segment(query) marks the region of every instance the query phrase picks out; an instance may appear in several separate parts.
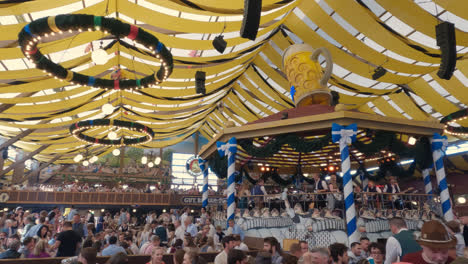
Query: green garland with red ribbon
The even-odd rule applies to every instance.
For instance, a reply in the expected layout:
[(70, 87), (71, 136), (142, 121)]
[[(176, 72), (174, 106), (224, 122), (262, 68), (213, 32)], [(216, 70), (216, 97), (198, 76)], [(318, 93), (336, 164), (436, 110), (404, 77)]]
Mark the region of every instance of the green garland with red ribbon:
[(466, 119), (468, 116), (468, 108), (463, 109), (450, 114), (441, 119), (441, 123), (445, 125), (444, 130), (445, 133), (453, 135), (464, 136), (468, 135), (468, 127), (462, 127), (464, 126), (456, 127), (449, 124), (450, 123), (454, 123), (461, 120)]
[[(146, 143), (152, 141), (154, 134), (153, 130), (149, 127), (135, 122), (124, 121), (120, 120), (104, 119), (98, 119), (92, 120), (81, 121), (70, 126), (69, 130), (73, 136), (79, 140), (89, 143), (97, 145), (116, 146), (127, 146), (129, 145), (134, 146)], [(84, 132), (90, 129), (97, 128), (102, 127), (111, 128), (123, 128), (128, 130), (140, 132), (146, 135), (142, 137), (130, 138), (126, 138), (122, 137), (119, 139), (112, 140), (110, 139), (98, 138), (92, 137), (84, 134)]]
[[(60, 15), (41, 18), (26, 25), (20, 32), (18, 36), (19, 45), (23, 53), (36, 67), (61, 80), (64, 80), (74, 84), (104, 89), (116, 89), (129, 90), (145, 88), (151, 85), (158, 84), (167, 79), (172, 72), (174, 66), (171, 52), (155, 36), (140, 28), (123, 22), (116, 19), (90, 15), (78, 14), (73, 14), (69, 15)], [(52, 36), (61, 34), (67, 32), (98, 31), (108, 32), (119, 38), (126, 37), (145, 46), (148, 50), (147, 55), (157, 58), (161, 61), (161, 66), (158, 71), (139, 79), (119, 80), (103, 79), (85, 75), (67, 69), (60, 65), (53, 62), (40, 52), (37, 46), (41, 41), (42, 37)]]

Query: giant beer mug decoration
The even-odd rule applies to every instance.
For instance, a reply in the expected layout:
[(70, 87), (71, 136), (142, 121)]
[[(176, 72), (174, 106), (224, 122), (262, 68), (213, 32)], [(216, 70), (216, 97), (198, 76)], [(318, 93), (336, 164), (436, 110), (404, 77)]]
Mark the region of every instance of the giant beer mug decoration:
[[(289, 47), (284, 51), (282, 61), (283, 65), (283, 69), (286, 74), (292, 88), (291, 93), (296, 106), (297, 107), (315, 104), (330, 105), (332, 101), (332, 96), (330, 91), (327, 86), (328, 81), (331, 75), (333, 64), (331, 56), (328, 50), (322, 47), (317, 49), (312, 48), (310, 45), (304, 44), (296, 44)], [(318, 61), (319, 54), (326, 58), (326, 66), (324, 71)]]

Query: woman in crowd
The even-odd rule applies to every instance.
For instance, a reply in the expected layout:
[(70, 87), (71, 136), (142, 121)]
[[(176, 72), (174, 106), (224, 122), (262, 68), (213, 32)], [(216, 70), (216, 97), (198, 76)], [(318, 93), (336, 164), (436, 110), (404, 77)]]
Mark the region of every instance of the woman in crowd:
[(43, 225), (38, 231), (36, 235), (37, 235), (37, 236), (40, 240), (44, 240), (48, 241), (48, 237), (47, 236), (49, 231), (49, 227), (47, 225)]
[(140, 232), (138, 236), (138, 244), (141, 248), (141, 245), (145, 244), (149, 239), (152, 232), (151, 230), (151, 226), (148, 222), (144, 227), (143, 231)]
[(153, 249), (151, 256), (151, 260), (146, 264), (164, 264), (163, 259), (163, 255), (165, 251), (164, 248), (160, 247), (157, 247)]
[(173, 259), (173, 264), (183, 264), (185, 252), (183, 249), (178, 249), (174, 252)]
[(206, 238), (202, 240), (204, 240), (204, 245), (203, 243), (200, 247), (200, 252), (204, 253), (209, 252), (215, 252), (215, 248), (214, 241), (213, 237), (206, 237)]
[(184, 249), (187, 253), (187, 251), (191, 251), (198, 252), (199, 250), (197, 246), (195, 244), (193, 238), (190, 234), (185, 234), (184, 239), (184, 244), (183, 242)]
[(36, 244), (32, 253), (27, 256), (29, 258), (46, 258), (51, 257), (49, 253), (45, 250), (47, 250), (47, 244), (46, 240), (42, 239), (40, 239)]

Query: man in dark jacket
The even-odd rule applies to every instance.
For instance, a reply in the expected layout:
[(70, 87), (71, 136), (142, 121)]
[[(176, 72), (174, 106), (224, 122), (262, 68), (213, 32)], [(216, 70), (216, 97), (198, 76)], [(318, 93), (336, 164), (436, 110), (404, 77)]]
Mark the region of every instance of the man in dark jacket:
[(20, 258), (21, 254), (21, 253), (18, 252), (18, 248), (19, 249), (21, 244), (20, 241), (16, 240), (14, 240), (10, 242), (8, 246), (8, 250), (0, 254), (0, 259), (13, 259)]

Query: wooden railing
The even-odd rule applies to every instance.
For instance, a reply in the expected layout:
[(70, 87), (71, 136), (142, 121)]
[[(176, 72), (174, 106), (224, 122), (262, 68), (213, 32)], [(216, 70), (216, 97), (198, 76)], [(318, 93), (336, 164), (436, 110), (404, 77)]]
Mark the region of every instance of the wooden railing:
[(171, 194), (126, 193), (106, 192), (57, 192), (35, 191), (19, 191), (1, 190), (0, 193), (8, 193), (9, 199), (5, 202), (8, 204), (82, 204), (90, 204), (97, 205), (95, 204), (116, 205), (169, 205), (171, 200)]

